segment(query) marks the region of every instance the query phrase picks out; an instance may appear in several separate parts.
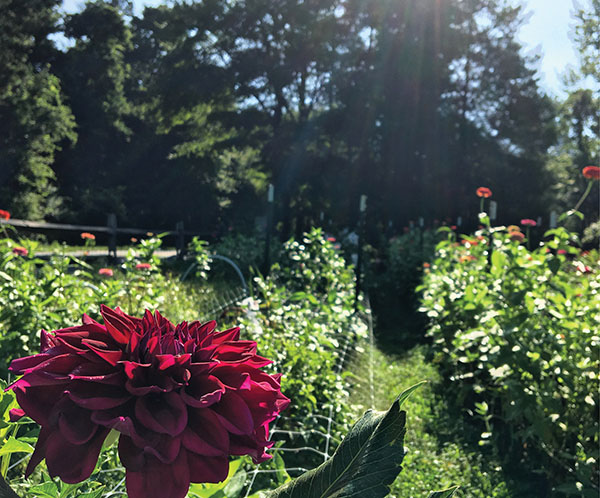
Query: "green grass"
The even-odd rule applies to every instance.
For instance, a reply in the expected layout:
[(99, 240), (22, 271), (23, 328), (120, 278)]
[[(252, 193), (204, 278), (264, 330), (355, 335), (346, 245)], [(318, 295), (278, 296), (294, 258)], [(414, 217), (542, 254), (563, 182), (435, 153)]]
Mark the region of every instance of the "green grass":
[(448, 414), (443, 400), (436, 392), (440, 385), (440, 378), (434, 366), (425, 361), (425, 346), (417, 346), (401, 355), (388, 355), (375, 347), (372, 352), (373, 378), (373, 397), (370, 390), (369, 374), (370, 356), (367, 345), (367, 352), (355, 359), (351, 367), (354, 388), (351, 394), (351, 403), (357, 419), (374, 401), (375, 409), (386, 410), (400, 392), (423, 380), (429, 381), (409, 397), (403, 408), (407, 411), (407, 430), (405, 445), (408, 452), (404, 460), (402, 471), (392, 486), (390, 498), (427, 497), (430, 491), (456, 485), (462, 486), (454, 496), (461, 497), (501, 498), (512, 496), (500, 468), (491, 456), (462, 444), (459, 422)]

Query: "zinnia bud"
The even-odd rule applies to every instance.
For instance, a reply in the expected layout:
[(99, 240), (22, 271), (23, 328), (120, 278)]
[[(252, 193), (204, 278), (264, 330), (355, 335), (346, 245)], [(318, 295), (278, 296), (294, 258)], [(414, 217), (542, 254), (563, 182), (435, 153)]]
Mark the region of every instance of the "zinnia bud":
[(203, 324), (196, 321), (174, 325), (159, 314), (147, 311), (142, 319), (102, 306), (103, 326), (84, 314), (83, 325), (41, 334), (41, 353), (12, 361), (10, 370), (23, 376), (11, 386), (24, 413), (41, 425), (41, 431), (33, 454), (26, 470), (27, 477), (45, 457), (49, 474), (69, 483), (76, 483), (88, 478), (94, 469), (103, 443), (111, 429), (120, 433), (118, 449), (120, 458), (126, 470), (127, 493), (130, 498), (185, 498), (191, 482), (221, 482), (228, 475), (229, 455), (250, 455), (256, 464), (271, 457), (264, 451), (270, 447), (268, 425), (290, 402), (280, 391), (280, 377), (259, 370), (272, 362), (256, 354), (256, 342), (239, 339), (239, 327), (217, 333), (214, 320)]
[(585, 178), (593, 180), (600, 180), (600, 167), (596, 166), (588, 166), (583, 168), (582, 173)]
[(479, 187), (476, 191), (477, 196), (480, 197), (484, 198), (488, 198), (492, 196), (492, 192), (489, 188), (485, 187)]

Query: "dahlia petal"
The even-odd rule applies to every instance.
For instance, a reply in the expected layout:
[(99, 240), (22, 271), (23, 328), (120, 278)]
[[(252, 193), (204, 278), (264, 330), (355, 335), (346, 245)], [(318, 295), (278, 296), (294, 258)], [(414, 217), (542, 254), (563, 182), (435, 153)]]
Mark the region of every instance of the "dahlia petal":
[(25, 471), (25, 478), (28, 478), (33, 472), (37, 466), (45, 457), (48, 438), (53, 431), (48, 428), (42, 426), (36, 444), (34, 451), (29, 461)]
[(188, 420), (186, 405), (179, 394), (172, 392), (145, 396), (136, 400), (135, 409), (135, 414), (138, 420), (147, 428), (157, 432), (169, 434), (175, 436), (181, 433), (184, 429)]
[(229, 462), (227, 456), (215, 457), (209, 457), (188, 452), (188, 461), (190, 481), (196, 483), (216, 483), (224, 481), (227, 477), (229, 469)]
[(221, 344), (225, 342), (234, 341), (238, 341), (240, 334), (240, 327), (234, 327), (234, 328), (224, 331), (216, 333), (212, 336), (212, 344)]
[(104, 384), (98, 384), (94, 386), (92, 391), (91, 386), (87, 385), (82, 386), (81, 383), (78, 385), (74, 385), (65, 391), (71, 400), (81, 407), (91, 410), (98, 410), (109, 409), (125, 403), (132, 397), (121, 389), (118, 389), (112, 386)]
[(120, 361), (122, 360), (124, 355), (123, 351), (117, 350), (107, 350), (97, 346), (98, 343), (94, 344), (93, 341), (85, 340), (81, 341), (92, 351), (98, 356), (104, 360), (111, 365), (114, 366)]
[(191, 358), (191, 354), (182, 354), (178, 355), (168, 354), (163, 355), (157, 355), (156, 357), (159, 363), (159, 370), (165, 370), (175, 365), (183, 365), (189, 362)]
[(63, 410), (58, 417), (58, 427), (61, 433), (67, 441), (73, 444), (79, 445), (87, 443), (95, 434), (99, 426), (90, 420), (91, 412), (82, 409), (71, 403), (73, 406), (67, 410)]
[(21, 409), (17, 408), (9, 410), (9, 418), (10, 422), (15, 422), (19, 420), (24, 416), (25, 416), (25, 411)]
[(40, 332), (40, 352), (44, 352), (60, 344), (56, 340), (53, 334), (49, 333), (42, 329)]
[(229, 434), (220, 421), (219, 417), (212, 410), (206, 409), (190, 410), (188, 425), (185, 430), (182, 437), (182, 442), (185, 448), (195, 453), (207, 456), (219, 456), (226, 455), (229, 449)]
[(250, 389), (251, 383), (250, 374), (244, 370), (231, 365), (218, 365), (211, 371), (211, 375), (217, 377), (221, 383), (225, 385), (228, 388), (234, 390), (245, 390)]
[(143, 449), (136, 446), (131, 438), (122, 434), (120, 435), (118, 446), (118, 451), (120, 460), (124, 466), (129, 471), (141, 471), (145, 465), (145, 458)]
[(190, 481), (190, 477), (186, 451), (181, 451), (176, 460), (171, 464), (166, 465), (157, 459), (150, 456), (146, 456), (146, 464), (143, 469), (136, 471), (127, 470), (126, 475), (126, 479), (127, 493), (130, 498), (185, 498), (189, 488)]
[(133, 322), (128, 318), (131, 318), (122, 313), (118, 313), (117, 310), (113, 310), (105, 305), (101, 305), (101, 313), (107, 330), (111, 337), (119, 344), (127, 344), (132, 331), (135, 327)]
[(220, 402), (210, 408), (215, 411), (220, 418), (221, 422), (230, 433), (240, 435), (244, 434), (249, 435), (254, 431), (254, 422), (251, 412), (246, 404), (240, 396), (234, 392), (228, 391), (223, 396)]
[(263, 444), (249, 436), (241, 435), (235, 435), (231, 437), (230, 446), (230, 453), (233, 455), (251, 455), (254, 464), (258, 464), (263, 462), (272, 458), (273, 457), (265, 452), (266, 448), (271, 447), (274, 442), (266, 442)]
[(52, 357), (52, 355), (47, 353), (42, 353), (30, 356), (16, 359), (12, 360), (9, 367), (9, 371), (16, 373), (18, 375), (22, 374), (26, 370), (31, 370), (42, 363), (48, 359)]
[(46, 449), (46, 462), (49, 472), (52, 477), (58, 476), (63, 481), (70, 484), (78, 483), (88, 478), (94, 470), (103, 443), (109, 433), (109, 429), (100, 429), (96, 433), (86, 444), (73, 444), (69, 442), (57, 431), (53, 431), (48, 438)]
[(49, 424), (49, 416), (54, 406), (60, 399), (63, 394), (64, 386), (59, 386), (30, 387), (25, 389), (20, 387), (12, 388), (16, 395), (17, 401), (20, 407), (24, 410), (27, 415), (40, 425), (45, 426)]
[(184, 402), (189, 405), (198, 408), (205, 408), (212, 405), (220, 400), (225, 390), (225, 386), (215, 377), (211, 375), (207, 377), (203, 376), (197, 377), (192, 377), (190, 382), (186, 389), (181, 392), (181, 396)]
[(236, 341), (234, 342), (228, 342), (219, 344), (215, 352), (215, 356), (222, 361), (227, 361), (228, 358), (235, 361), (239, 360), (241, 355), (248, 354), (256, 355), (257, 345), (255, 341)]
[(181, 446), (181, 438), (174, 438), (168, 435), (162, 434), (154, 444), (144, 446), (145, 453), (153, 455), (165, 464), (170, 464), (176, 459), (180, 452)]

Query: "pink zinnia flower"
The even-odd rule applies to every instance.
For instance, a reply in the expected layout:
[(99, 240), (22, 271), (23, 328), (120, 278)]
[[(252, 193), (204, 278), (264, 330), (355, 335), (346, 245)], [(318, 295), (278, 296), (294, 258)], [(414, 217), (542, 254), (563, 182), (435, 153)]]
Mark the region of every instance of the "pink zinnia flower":
[(217, 333), (215, 321), (173, 324), (159, 314), (147, 311), (142, 319), (102, 306), (103, 326), (84, 314), (83, 325), (41, 334), (41, 353), (12, 361), (10, 370), (24, 376), (8, 387), (14, 391), (22, 411), (13, 412), (13, 418), (25, 413), (42, 426), (33, 456), (25, 470), (28, 477), (44, 457), (49, 473), (68, 483), (77, 483), (89, 477), (95, 466), (103, 443), (112, 428), (119, 432), (119, 456), (126, 469), (127, 492), (130, 498), (184, 498), (191, 482), (221, 482), (228, 475), (229, 455), (250, 455), (256, 464), (271, 457), (264, 451), (274, 444), (268, 440), (269, 424), (290, 402), (280, 391), (280, 375), (271, 375), (259, 370), (272, 362), (256, 354), (256, 342), (239, 340), (239, 327)]
[(537, 222), (535, 220), (531, 219), (521, 219), (520, 223), (522, 226), (533, 227), (537, 226)]
[(109, 268), (101, 268), (100, 270), (99, 268), (98, 274), (102, 276), (111, 277), (113, 276), (113, 270)]
[(329, 242), (336, 242), (336, 238), (332, 236), (330, 236), (325, 239)]
[(564, 249), (559, 249), (557, 252), (557, 254), (562, 255), (566, 255), (567, 253), (568, 252)]
[(19, 246), (15, 246), (12, 250), (13, 253), (19, 256), (27, 256), (28, 254), (28, 249), (24, 248), (26, 247)]
[(135, 268), (139, 270), (150, 270), (151, 268), (151, 264), (147, 263), (138, 263)]

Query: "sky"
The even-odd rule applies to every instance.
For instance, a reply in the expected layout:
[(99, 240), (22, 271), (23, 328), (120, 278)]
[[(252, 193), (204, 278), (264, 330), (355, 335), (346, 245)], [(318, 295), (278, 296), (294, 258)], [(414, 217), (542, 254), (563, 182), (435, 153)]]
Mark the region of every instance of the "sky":
[[(576, 66), (577, 58), (570, 35), (573, 29), (574, 20), (572, 16), (574, 9), (574, 3), (586, 4), (586, 0), (520, 0), (528, 19), (520, 30), (518, 39), (523, 45), (525, 54), (540, 54), (542, 57), (536, 68), (539, 72), (541, 88), (550, 95), (558, 97), (565, 97), (566, 93), (561, 83), (560, 75), (565, 72), (569, 64)], [(69, 13), (79, 11), (85, 0), (63, 0), (63, 9)], [(136, 14), (141, 14), (144, 5), (155, 6), (163, 2), (159, 0), (133, 0)]]

